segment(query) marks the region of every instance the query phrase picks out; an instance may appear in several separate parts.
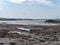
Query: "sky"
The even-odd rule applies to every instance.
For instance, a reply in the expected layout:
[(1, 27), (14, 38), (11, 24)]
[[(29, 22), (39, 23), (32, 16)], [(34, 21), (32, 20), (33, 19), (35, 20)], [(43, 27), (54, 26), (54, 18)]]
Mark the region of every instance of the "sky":
[(0, 0), (0, 17), (3, 18), (26, 18), (39, 19), (53, 19), (60, 18), (60, 0)]

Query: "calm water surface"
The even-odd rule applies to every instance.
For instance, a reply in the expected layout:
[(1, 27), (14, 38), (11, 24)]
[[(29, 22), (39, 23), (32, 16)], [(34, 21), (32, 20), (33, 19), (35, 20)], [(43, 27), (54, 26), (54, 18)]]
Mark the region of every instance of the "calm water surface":
[(17, 21), (0, 21), (0, 23), (4, 23), (2, 22), (9, 24), (17, 24), (28, 25), (44, 25), (49, 26), (60, 25), (60, 24), (49, 23), (45, 23), (45, 20), (19, 20)]

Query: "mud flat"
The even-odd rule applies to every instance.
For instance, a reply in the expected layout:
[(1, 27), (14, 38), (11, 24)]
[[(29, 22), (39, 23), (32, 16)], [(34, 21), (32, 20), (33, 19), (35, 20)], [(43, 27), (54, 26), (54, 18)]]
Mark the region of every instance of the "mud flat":
[(0, 44), (7, 45), (13, 45), (11, 44), (16, 45), (60, 45), (60, 25), (55, 25), (51, 26), (53, 25), (48, 26), (44, 25), (29, 25), (31, 24), (27, 25), (17, 24), (13, 24), (1, 23), (0, 26)]

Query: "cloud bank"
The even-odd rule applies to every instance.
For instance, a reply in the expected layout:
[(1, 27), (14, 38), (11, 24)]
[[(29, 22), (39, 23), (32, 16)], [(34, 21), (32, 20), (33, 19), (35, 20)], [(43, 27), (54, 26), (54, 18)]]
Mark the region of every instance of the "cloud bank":
[(8, 2), (17, 3), (15, 4), (20, 4), (26, 2), (30, 2), (35, 3), (33, 2), (38, 3), (45, 5), (52, 6), (53, 4), (53, 2), (48, 0), (7, 0)]

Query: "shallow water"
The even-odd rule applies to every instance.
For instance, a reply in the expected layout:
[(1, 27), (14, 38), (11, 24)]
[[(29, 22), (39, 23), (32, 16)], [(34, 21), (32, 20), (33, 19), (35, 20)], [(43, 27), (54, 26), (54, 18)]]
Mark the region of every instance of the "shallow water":
[(45, 20), (20, 20), (18, 21), (0, 21), (0, 23), (4, 23), (11, 24), (16, 24), (27, 25), (42, 25), (45, 26), (43, 25), (47, 26), (51, 26), (60, 25), (60, 24), (50, 23), (45, 23)]

